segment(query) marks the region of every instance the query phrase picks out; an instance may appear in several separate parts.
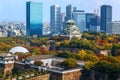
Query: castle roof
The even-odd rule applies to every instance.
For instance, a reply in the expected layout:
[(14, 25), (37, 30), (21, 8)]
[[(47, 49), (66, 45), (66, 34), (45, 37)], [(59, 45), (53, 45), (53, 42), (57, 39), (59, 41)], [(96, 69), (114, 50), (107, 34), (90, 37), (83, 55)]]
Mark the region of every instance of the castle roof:
[(81, 35), (81, 34), (78, 28), (73, 20), (68, 20), (68, 22), (67, 22), (65, 27), (64, 28), (62, 32), (62, 35)]

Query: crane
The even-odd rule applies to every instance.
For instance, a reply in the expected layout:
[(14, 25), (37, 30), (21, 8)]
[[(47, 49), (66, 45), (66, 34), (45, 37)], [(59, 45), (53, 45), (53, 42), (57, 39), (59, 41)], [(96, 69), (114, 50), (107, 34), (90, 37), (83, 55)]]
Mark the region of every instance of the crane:
[(96, 5), (96, 10), (95, 8), (94, 13), (97, 17), (97, 15), (100, 15), (99, 10), (101, 6), (103, 3), (103, 1), (101, 0), (97, 0)]

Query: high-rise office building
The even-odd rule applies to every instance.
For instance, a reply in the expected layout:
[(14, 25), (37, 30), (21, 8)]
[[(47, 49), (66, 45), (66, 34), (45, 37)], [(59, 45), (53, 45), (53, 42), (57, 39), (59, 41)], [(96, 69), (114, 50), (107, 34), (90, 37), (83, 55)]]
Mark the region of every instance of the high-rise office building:
[(31, 2), (27, 2), (26, 5), (26, 18), (27, 30), (26, 28), (27, 32), (27, 36), (35, 36), (40, 37), (42, 35), (42, 31), (43, 19), (43, 4), (40, 2), (35, 2), (29, 1)]
[(86, 13), (86, 27), (88, 30), (89, 31), (100, 31), (100, 16), (99, 16), (95, 13)]
[(71, 5), (67, 5), (66, 8), (66, 22), (71, 19), (72, 19), (72, 14), (75, 9), (76, 11), (76, 7), (74, 7)]
[(111, 34), (120, 34), (120, 21), (115, 21), (113, 22), (108, 22), (106, 28), (106, 33)]
[(106, 27), (108, 22), (112, 22), (112, 7), (109, 5), (102, 5), (101, 8), (101, 30), (105, 32), (106, 32)]
[(66, 17), (65, 13), (61, 13), (61, 23), (62, 21), (61, 25), (61, 29), (62, 31), (64, 27), (66, 22), (65, 21), (65, 15)]
[(90, 19), (89, 30), (90, 31), (95, 31), (99, 32), (100, 30), (100, 16), (96, 15), (94, 15), (94, 17)]
[(95, 18), (95, 17), (94, 13), (86, 13), (86, 27), (89, 31), (89, 28), (91, 24), (91, 19)]
[(74, 10), (73, 15), (73, 19), (76, 23), (76, 24), (81, 32), (83, 32), (87, 30), (86, 27), (86, 16), (84, 11), (82, 10)]
[(50, 20), (51, 32), (53, 36), (55, 35), (59, 35), (61, 30), (61, 9), (60, 5), (52, 5), (50, 8)]
[(45, 22), (43, 24), (43, 35), (49, 35), (51, 33), (51, 29), (49, 28), (51, 28), (49, 23)]

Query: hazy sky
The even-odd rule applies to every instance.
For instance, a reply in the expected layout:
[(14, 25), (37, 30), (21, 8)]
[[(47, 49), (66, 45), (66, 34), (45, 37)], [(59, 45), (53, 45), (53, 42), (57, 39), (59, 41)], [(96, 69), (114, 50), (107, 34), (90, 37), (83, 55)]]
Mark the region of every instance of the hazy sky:
[[(65, 12), (65, 9), (66, 5), (71, 4), (81, 10), (85, 10), (85, 12), (93, 12), (95, 8), (96, 9), (99, 9), (100, 11), (100, 7), (102, 4), (111, 5), (112, 5), (113, 9), (113, 20), (120, 20), (120, 0), (33, 0), (31, 1), (36, 1), (43, 2), (43, 13), (44, 21), (48, 21), (49, 23), (50, 11), (50, 6), (54, 4), (58, 4), (61, 5), (62, 12)], [(26, 2), (31, 0), (0, 0), (0, 22), (3, 21), (21, 21), (21, 22), (26, 20)]]

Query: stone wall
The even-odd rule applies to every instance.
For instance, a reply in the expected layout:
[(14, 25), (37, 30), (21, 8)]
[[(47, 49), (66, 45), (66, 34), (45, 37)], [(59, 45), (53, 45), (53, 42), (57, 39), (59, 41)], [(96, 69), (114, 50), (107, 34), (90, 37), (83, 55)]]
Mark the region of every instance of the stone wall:
[(62, 74), (61, 73), (51, 72), (50, 73), (50, 80), (62, 80)]
[[(90, 76), (88, 80), (110, 80), (108, 76), (108, 74), (103, 73), (92, 70), (90, 74)], [(118, 79), (113, 79), (116, 80), (120, 80), (120, 78), (116, 78)]]
[(11, 72), (11, 74), (14, 67), (14, 64), (6, 64), (4, 67), (4, 74), (6, 74), (6, 72)]
[(81, 72), (79, 71), (74, 71), (76, 72), (72, 72), (63, 74), (62, 79), (63, 80), (80, 80)]
[(50, 72), (50, 80), (80, 80), (81, 75), (81, 71), (79, 70), (80, 71), (76, 71), (64, 73)]
[(39, 76), (28, 79), (25, 80), (49, 80), (50, 76), (50, 74), (46, 74), (46, 75)]

